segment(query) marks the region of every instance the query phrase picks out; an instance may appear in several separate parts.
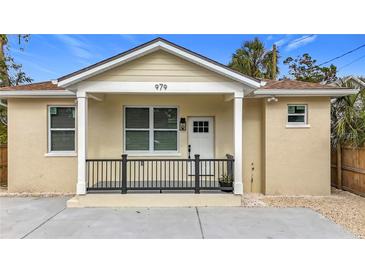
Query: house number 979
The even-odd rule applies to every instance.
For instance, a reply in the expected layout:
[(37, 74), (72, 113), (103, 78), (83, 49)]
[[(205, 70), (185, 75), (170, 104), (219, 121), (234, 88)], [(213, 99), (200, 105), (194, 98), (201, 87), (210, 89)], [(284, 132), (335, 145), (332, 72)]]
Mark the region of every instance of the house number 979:
[(167, 85), (162, 83), (158, 83), (160, 84), (155, 84), (155, 87), (156, 91), (160, 91), (165, 90), (166, 92), (167, 88)]

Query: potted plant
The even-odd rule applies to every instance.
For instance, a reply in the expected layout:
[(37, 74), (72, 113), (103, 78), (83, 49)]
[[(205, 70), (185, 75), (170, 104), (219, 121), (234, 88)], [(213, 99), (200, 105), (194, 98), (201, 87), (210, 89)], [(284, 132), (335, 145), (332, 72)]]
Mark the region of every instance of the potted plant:
[(219, 186), (220, 184), (221, 191), (226, 192), (232, 192), (233, 188), (233, 180), (232, 176), (231, 176), (224, 174), (219, 178)]

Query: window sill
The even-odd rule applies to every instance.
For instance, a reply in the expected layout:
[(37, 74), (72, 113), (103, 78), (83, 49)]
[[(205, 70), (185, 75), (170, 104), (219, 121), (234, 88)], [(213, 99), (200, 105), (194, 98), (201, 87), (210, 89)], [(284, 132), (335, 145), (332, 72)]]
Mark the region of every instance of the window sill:
[(308, 124), (304, 124), (306, 125), (286, 125), (286, 128), (308, 128), (312, 127)]
[(140, 153), (126, 152), (124, 153), (128, 155), (128, 157), (170, 157), (168, 156), (175, 157), (180, 157), (181, 155), (181, 153)]
[(75, 152), (50, 152), (45, 154), (45, 157), (76, 157), (77, 155), (77, 153)]

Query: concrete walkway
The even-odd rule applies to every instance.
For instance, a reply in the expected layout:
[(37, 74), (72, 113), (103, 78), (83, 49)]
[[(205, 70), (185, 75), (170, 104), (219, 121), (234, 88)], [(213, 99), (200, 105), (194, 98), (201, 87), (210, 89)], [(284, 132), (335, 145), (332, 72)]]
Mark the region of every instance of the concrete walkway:
[(299, 208), (253, 208), (231, 207), (203, 207), (179, 208), (66, 208), (66, 197), (46, 198), (32, 198), (0, 197), (0, 238), (194, 238), (254, 238), (258, 239), (285, 238), (317, 238), (321, 239), (328, 238), (354, 238), (351, 234), (321, 215), (309, 209)]

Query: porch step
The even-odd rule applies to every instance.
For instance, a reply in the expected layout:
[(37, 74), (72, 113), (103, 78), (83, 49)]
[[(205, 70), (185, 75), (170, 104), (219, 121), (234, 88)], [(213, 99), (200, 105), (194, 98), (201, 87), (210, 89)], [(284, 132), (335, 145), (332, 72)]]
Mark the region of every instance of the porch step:
[(213, 207), (218, 206), (241, 206), (241, 195), (225, 194), (142, 194), (95, 194), (77, 195), (67, 201), (67, 207), (71, 208), (102, 207), (197, 207), (205, 207), (209, 206)]

